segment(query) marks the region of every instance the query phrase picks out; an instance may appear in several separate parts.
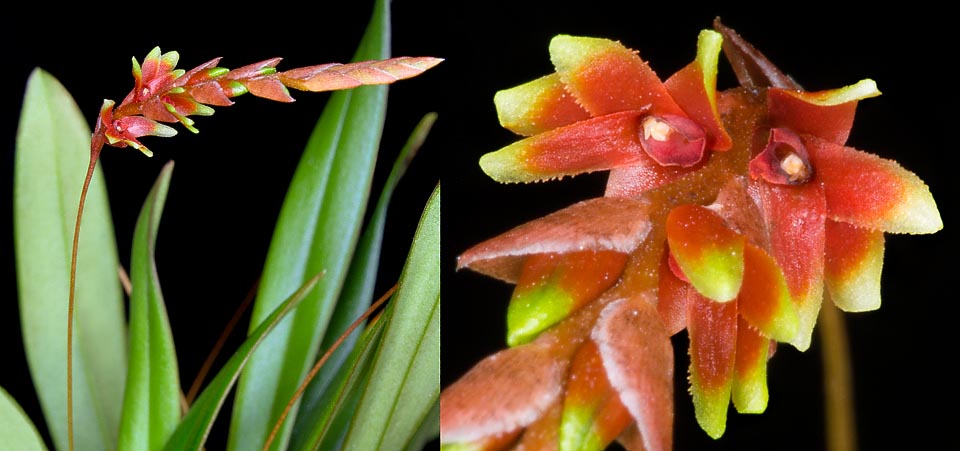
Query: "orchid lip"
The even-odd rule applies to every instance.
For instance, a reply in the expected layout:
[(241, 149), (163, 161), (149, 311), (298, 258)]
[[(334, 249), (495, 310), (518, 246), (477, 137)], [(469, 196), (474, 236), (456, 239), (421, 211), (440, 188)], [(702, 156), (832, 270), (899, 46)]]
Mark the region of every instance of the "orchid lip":
[(770, 132), (767, 144), (761, 152), (749, 162), (749, 172), (753, 179), (762, 178), (768, 182), (781, 185), (799, 185), (805, 183), (813, 177), (813, 169), (806, 149), (799, 136), (791, 130), (786, 128), (772, 128)]
[(651, 115), (644, 115), (640, 120), (639, 140), (644, 151), (659, 164), (663, 166), (673, 166), (690, 167), (701, 161), (705, 153), (706, 141), (706, 136), (702, 127), (692, 120), (682, 116), (674, 115)]

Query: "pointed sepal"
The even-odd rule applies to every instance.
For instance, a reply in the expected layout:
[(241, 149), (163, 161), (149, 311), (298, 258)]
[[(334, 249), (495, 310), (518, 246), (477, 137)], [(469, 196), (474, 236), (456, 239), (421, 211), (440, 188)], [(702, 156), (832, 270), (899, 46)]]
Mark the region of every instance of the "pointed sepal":
[(672, 443), (674, 410), (673, 398), (674, 361), (672, 344), (660, 319), (651, 296), (640, 295), (632, 298), (615, 301), (605, 307), (597, 321), (591, 335), (592, 340), (596, 343), (609, 381), (637, 425), (645, 450), (650, 451), (670, 451)]
[(728, 302), (735, 299), (740, 290), (744, 274), (744, 254), (745, 237), (729, 229), (720, 215), (704, 207), (693, 205), (682, 205), (670, 211), (666, 222), (667, 238), (671, 254), (675, 259), (683, 274), (700, 294), (718, 302)]
[(799, 327), (797, 333), (789, 343), (803, 352), (809, 347), (813, 331), (820, 309), (822, 299), (824, 266), (826, 205), (823, 186), (817, 182), (794, 186), (770, 184), (762, 181), (756, 183), (755, 187), (771, 239), (770, 253), (783, 273), (798, 313)]
[(816, 179), (824, 185), (826, 192), (827, 212), (832, 219), (865, 228), (881, 230), (885, 232), (919, 234), (933, 233), (941, 229), (943, 225), (937, 206), (927, 185), (915, 174), (905, 169), (896, 162), (808, 135), (802, 135), (816, 173)]
[(736, 355), (737, 331), (737, 302), (718, 303), (697, 294), (688, 304), (688, 324), (687, 328), (690, 342), (690, 389), (694, 403), (696, 419), (703, 430), (714, 439), (721, 437), (725, 430), (727, 414), (733, 383)]
[(586, 250), (630, 253), (643, 241), (651, 227), (648, 217), (649, 205), (645, 200), (602, 197), (584, 201), (517, 227), (505, 233), (476, 245), (458, 257), (457, 269), (467, 268), (515, 284), (520, 276), (524, 259), (528, 254), (565, 253)]
[(617, 282), (626, 262), (627, 254), (613, 251), (588, 251), (559, 254), (553, 253), (532, 255), (526, 258), (521, 276), (514, 291), (507, 312), (507, 345), (512, 346), (528, 342), (544, 330), (563, 319), (582, 305), (594, 299)]
[(826, 227), (825, 283), (831, 298), (837, 307), (846, 312), (860, 312), (879, 309), (881, 302), (881, 273), (883, 264), (884, 246), (883, 232), (879, 231), (859, 228), (845, 223), (827, 220)]
[(509, 89), (498, 91), (493, 98), (500, 123), (503, 127), (523, 136), (531, 136), (587, 119), (591, 116), (579, 105), (571, 94), (567, 92), (558, 74), (554, 73)]
[(560, 451), (603, 451), (632, 421), (631, 416), (610, 384), (596, 344), (588, 340), (580, 347), (571, 362), (560, 429)]
[(557, 358), (552, 348), (540, 343), (531, 343), (501, 351), (481, 361), (456, 382), (442, 391), (440, 401), (441, 443), (467, 443), (519, 430), (537, 420), (561, 394), (568, 364), (566, 360)]
[(501, 183), (513, 183), (543, 181), (645, 162), (649, 165), (657, 165), (655, 161), (648, 157), (640, 141), (643, 131), (641, 112), (628, 111), (585, 120), (523, 139), (494, 152), (483, 155), (480, 160), (480, 166), (488, 176)]
[(688, 116), (703, 127), (707, 137), (706, 147), (711, 150), (725, 151), (732, 147), (732, 141), (722, 124), (718, 107), (716, 87), (717, 68), (722, 42), (722, 36), (715, 31), (702, 30), (698, 38), (697, 56), (694, 61), (670, 77), (664, 84), (672, 97)]
[(769, 395), (766, 381), (767, 375), (767, 361), (769, 356), (770, 340), (762, 335), (741, 318), (738, 323), (737, 334), (735, 366), (731, 398), (738, 412), (743, 413), (763, 413), (767, 406)]
[(552, 62), (567, 88), (575, 97), (583, 108), (595, 116), (599, 116), (622, 111), (649, 109), (651, 113), (661, 115), (683, 115), (683, 111), (673, 100), (657, 75), (636, 53), (618, 42), (605, 39), (559, 35), (550, 40), (549, 50)]
[(837, 89), (813, 92), (775, 88), (768, 89), (767, 102), (771, 126), (790, 128), (797, 133), (814, 135), (840, 145), (846, 142), (853, 124), (857, 104), (859, 100), (881, 95), (875, 82), (865, 78), (856, 84)]
[(743, 283), (738, 298), (738, 313), (752, 326), (758, 329), (766, 337), (783, 342), (789, 342), (797, 335), (799, 328), (799, 316), (791, 298), (788, 286), (780, 268), (772, 257), (760, 248), (748, 243), (744, 250), (744, 274)]

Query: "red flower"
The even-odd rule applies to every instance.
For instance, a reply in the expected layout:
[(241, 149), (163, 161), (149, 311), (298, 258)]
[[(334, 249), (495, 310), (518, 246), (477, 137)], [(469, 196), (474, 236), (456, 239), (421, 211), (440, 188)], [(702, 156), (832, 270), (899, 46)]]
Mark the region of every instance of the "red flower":
[[(557, 73), (496, 94), (495, 101), (502, 125), (528, 137), (480, 159), (483, 170), (500, 182), (527, 182), (610, 169), (605, 197), (585, 201), (521, 226), (462, 253), (457, 264), (517, 285), (508, 311), (508, 349), (485, 359), (441, 395), (441, 440), (449, 449), (499, 449), (514, 443), (520, 449), (601, 449), (616, 438), (629, 449), (671, 449), (673, 356), (668, 336), (687, 328), (690, 337), (691, 387), (698, 420), (711, 437), (723, 435), (729, 399), (740, 412), (763, 412), (767, 403), (766, 362), (776, 341), (787, 342), (801, 350), (807, 349), (824, 291), (845, 311), (877, 308), (884, 233), (932, 233), (943, 227), (934, 201), (923, 181), (893, 162), (844, 146), (858, 100), (880, 94), (870, 79), (831, 92), (805, 92), (732, 31), (717, 23), (718, 32), (702, 32), (696, 60), (663, 83), (636, 54), (608, 40), (559, 36), (551, 42), (550, 53)], [(717, 57), (721, 42), (744, 89), (714, 91)]]

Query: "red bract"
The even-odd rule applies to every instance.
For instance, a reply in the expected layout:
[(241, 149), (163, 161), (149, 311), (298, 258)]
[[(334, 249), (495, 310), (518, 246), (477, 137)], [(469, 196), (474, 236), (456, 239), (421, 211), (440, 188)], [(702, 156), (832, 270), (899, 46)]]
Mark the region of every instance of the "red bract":
[[(485, 359), (441, 394), (441, 441), (448, 450), (526, 449), (600, 450), (616, 439), (630, 450), (667, 450), (671, 448), (673, 351), (668, 337), (686, 328), (690, 339), (690, 384), (698, 422), (711, 437), (723, 435), (729, 401), (742, 413), (762, 413), (767, 405), (766, 362), (778, 341), (806, 350), (825, 294), (844, 311), (877, 309), (884, 233), (932, 233), (943, 227), (930, 191), (917, 176), (893, 162), (845, 146), (858, 100), (880, 95), (871, 79), (836, 90), (805, 92), (737, 34), (718, 23), (700, 35), (696, 61), (662, 82), (636, 53), (605, 39), (558, 36), (551, 42), (550, 53), (556, 73), (496, 94), (495, 101), (501, 125), (527, 138), (480, 158), (483, 171), (500, 182), (529, 182), (610, 169), (605, 196), (577, 203), (475, 246), (462, 254), (457, 264), (517, 285), (508, 312), (508, 349)], [(715, 90), (716, 68), (721, 45), (742, 86), (721, 92)]]

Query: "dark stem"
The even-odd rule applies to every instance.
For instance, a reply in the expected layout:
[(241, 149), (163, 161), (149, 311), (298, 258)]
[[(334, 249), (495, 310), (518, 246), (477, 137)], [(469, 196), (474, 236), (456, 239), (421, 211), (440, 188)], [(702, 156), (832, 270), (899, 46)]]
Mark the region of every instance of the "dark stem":
[(73, 395), (72, 391), (73, 379), (73, 331), (75, 311), (75, 295), (78, 248), (82, 217), (87, 193), (100, 153), (100, 149), (92, 148), (88, 167), (81, 192), (73, 237), (69, 285), (67, 340), (67, 425), (68, 451), (74, 451), (73, 412)]
[(826, 447), (827, 451), (856, 451), (856, 440), (852, 382), (852, 373), (848, 340), (844, 318), (829, 296), (825, 296), (820, 316), (819, 326), (822, 343), (825, 399)]

